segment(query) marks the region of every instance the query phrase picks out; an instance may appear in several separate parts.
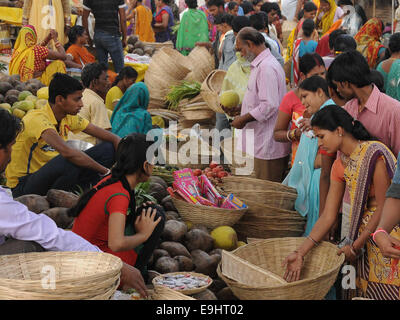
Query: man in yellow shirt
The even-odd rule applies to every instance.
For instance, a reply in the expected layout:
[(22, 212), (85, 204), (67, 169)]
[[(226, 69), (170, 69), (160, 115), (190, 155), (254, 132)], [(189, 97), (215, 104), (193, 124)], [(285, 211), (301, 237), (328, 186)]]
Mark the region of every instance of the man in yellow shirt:
[[(79, 186), (84, 189), (98, 182), (102, 175), (108, 174), (114, 162), (114, 153), (121, 138), (108, 131), (91, 124), (86, 120), (76, 115), (82, 107), (82, 93), (83, 87), (79, 81), (67, 75), (56, 73), (49, 87), (49, 104), (43, 108), (30, 111), (23, 119), (23, 131), (18, 134), (11, 156), (11, 161), (6, 170), (7, 186), (11, 188), (14, 197), (29, 194), (45, 195), (49, 189), (74, 190)], [(66, 140), (70, 131), (77, 133), (82, 131), (105, 142), (84, 152), (74, 149), (67, 145)]]
[[(110, 87), (110, 84), (108, 80), (107, 67), (104, 65), (97, 63), (93, 63), (91, 64), (87, 64), (82, 71), (81, 78), (82, 82), (85, 87), (82, 97), (83, 106), (78, 115), (92, 124), (106, 130), (111, 130), (111, 125), (106, 106), (105, 107), (104, 99)], [(71, 131), (69, 134), (69, 139), (72, 139), (85, 141), (95, 145), (101, 142), (94, 137), (82, 132), (75, 133)]]

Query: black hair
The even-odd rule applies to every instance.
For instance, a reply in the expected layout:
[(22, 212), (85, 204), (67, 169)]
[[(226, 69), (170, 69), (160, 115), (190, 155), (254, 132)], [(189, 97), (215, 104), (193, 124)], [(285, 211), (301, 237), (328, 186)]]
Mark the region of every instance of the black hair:
[(388, 47), (389, 47), (391, 53), (393, 53), (400, 52), (400, 32), (399, 32), (392, 34), (389, 39), (389, 43)]
[(260, 13), (262, 12), (251, 15), (250, 18), (249, 16), (251, 27), (252, 27), (258, 31), (262, 32), (266, 29), (265, 18), (264, 20), (264, 16), (264, 15)]
[(331, 96), (329, 94), (328, 85), (325, 79), (317, 75), (314, 75), (304, 80), (299, 84), (299, 88), (307, 91), (314, 92), (314, 93), (318, 91), (318, 89), (322, 89), (327, 97)]
[(372, 83), (374, 83), (381, 92), (385, 93), (384, 82), (384, 78), (382, 74), (378, 71), (374, 69), (370, 69), (371, 72), (370, 77)]
[(237, 3), (233, 1), (232, 1), (228, 3), (228, 8), (229, 10), (233, 10), (237, 5), (238, 7), (238, 3)]
[(255, 7), (258, 3), (263, 2), (263, 0), (252, 0), (253, 7), (254, 5)]
[(279, 3), (273, 2), (271, 2), (272, 6), (272, 9), (276, 11), (277, 11), (278, 15), (280, 15), (281, 10), (278, 4)]
[(313, 1), (309, 1), (304, 4), (304, 11), (307, 12), (317, 11), (318, 9), (314, 2)]
[(299, 60), (299, 70), (305, 75), (307, 75), (311, 70), (317, 66), (324, 66), (325, 68), (325, 64), (323, 60), (319, 54), (315, 53), (307, 53), (302, 56)]
[(343, 5), (349, 5), (353, 6), (353, 2), (350, 0), (339, 0), (337, 4), (338, 6)]
[[(146, 155), (148, 148), (152, 145), (153, 141), (146, 141), (146, 135), (137, 133), (128, 135), (121, 140), (118, 145), (115, 156), (115, 163), (111, 170), (111, 177), (96, 187), (94, 187), (87, 191), (80, 197), (78, 202), (75, 206), (68, 210), (68, 215), (71, 217), (78, 217), (79, 215), (86, 206), (95, 193), (103, 188), (119, 181), (123, 182), (126, 175), (138, 173), (145, 173), (143, 166), (146, 160)], [(134, 203), (134, 198), (130, 200)], [(132, 210), (136, 210), (134, 206)], [(134, 190), (127, 190), (128, 192)]]
[(338, 36), (345, 34), (347, 34), (347, 32), (345, 30), (341, 29), (336, 29), (338, 30), (334, 30), (329, 36), (329, 48), (332, 50), (334, 50), (334, 45), (336, 40)]
[(311, 36), (315, 29), (315, 24), (313, 20), (311, 19), (306, 19), (303, 23), (302, 28), (304, 36), (309, 37)]
[(49, 97), (48, 101), (53, 104), (55, 103), (56, 97), (60, 95), (66, 99), (68, 95), (72, 94), (78, 91), (82, 91), (83, 87), (80, 81), (66, 74), (60, 73), (55, 73), (49, 85)]
[(339, 55), (334, 59), (329, 68), (327, 73), (327, 77), (328, 81), (347, 82), (353, 84), (359, 88), (364, 87), (372, 83), (370, 69), (368, 65), (367, 61), (362, 54), (355, 50), (351, 50), (343, 53)]
[(265, 24), (265, 28), (269, 28), (268, 27), (269, 22), (268, 15), (266, 12), (262, 11), (258, 12), (258, 14), (259, 14), (263, 17)]
[(235, 33), (237, 33), (242, 29), (245, 27), (249, 27), (251, 25), (250, 22), (249, 17), (245, 16), (237, 16), (233, 18), (232, 23), (232, 28)]
[(197, 2), (197, 0), (185, 0), (185, 4), (189, 7), (188, 8), (192, 9), (196, 9), (198, 5)]
[(274, 7), (272, 2), (265, 2), (261, 7), (261, 11), (263, 11), (267, 13), (267, 15), (270, 11), (275, 10), (276, 10), (275, 7)]
[(253, 5), (250, 1), (243, 1), (241, 4), (241, 6), (243, 10), (243, 12), (245, 15), (253, 11), (254, 10)]
[(329, 88), (331, 88), (333, 90), (340, 100), (346, 100), (344, 99), (346, 98), (342, 97), (337, 88), (337, 85), (332, 81), (333, 80), (327, 77), (326, 80)]
[(123, 67), (120, 72), (115, 79), (115, 80), (112, 85), (112, 86), (116, 86), (117, 85), (119, 81), (123, 80), (125, 78), (129, 78), (136, 79), (138, 75), (137, 71), (133, 68), (129, 66), (125, 66), (127, 67)]
[(353, 37), (347, 34), (342, 34), (344, 35), (340, 35), (336, 38), (334, 46), (334, 50), (340, 52), (344, 52), (354, 50), (356, 50), (357, 46), (357, 44)]
[(0, 149), (4, 149), (11, 143), (15, 140), (18, 134), (22, 129), (23, 125), (21, 120), (13, 115), (7, 110), (0, 108), (0, 126), (1, 130), (0, 139)]
[(368, 19), (364, 10), (362, 6), (358, 4), (357, 4), (353, 7), (355, 7), (355, 10), (357, 14), (361, 17), (362, 21), (362, 25), (364, 25), (368, 20)]
[(343, 127), (344, 131), (352, 135), (355, 139), (365, 141), (378, 140), (368, 132), (360, 121), (356, 120), (343, 108), (336, 105), (328, 105), (314, 114), (311, 120), (311, 126), (326, 130), (333, 132), (339, 127)]
[(87, 64), (83, 69), (81, 75), (81, 80), (83, 84), (86, 88), (89, 88), (92, 81), (99, 78), (104, 71), (105, 73), (108, 69), (106, 65), (95, 62), (96, 63)]
[(212, 6), (221, 7), (221, 6), (224, 7), (224, 0), (209, 0), (209, 3), (208, 1), (207, 6), (208, 8)]
[(216, 16), (214, 21), (215, 25), (217, 25), (225, 23), (229, 25), (230, 26), (232, 26), (232, 21), (234, 16), (230, 14), (224, 12), (224, 13), (219, 14)]
[(298, 20), (300, 21), (304, 16), (304, 9), (303, 9), (299, 11), (297, 17)]
[(251, 27), (247, 27), (243, 29), (242, 29), (238, 36), (242, 42), (249, 41), (251, 41), (254, 45), (258, 46), (262, 44), (265, 44), (265, 39), (263, 35), (255, 29)]
[(84, 35), (82, 34), (86, 31), (85, 30), (82, 26), (75, 25), (75, 26), (71, 28), (68, 34), (68, 40), (69, 40), (67, 44), (66, 43), (64, 47), (65, 49), (66, 52), (70, 46), (76, 43), (78, 37)]

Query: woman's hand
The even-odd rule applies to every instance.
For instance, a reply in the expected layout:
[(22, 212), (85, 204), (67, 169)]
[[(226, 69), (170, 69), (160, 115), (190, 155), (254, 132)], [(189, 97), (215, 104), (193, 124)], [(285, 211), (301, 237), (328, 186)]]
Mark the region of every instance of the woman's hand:
[(150, 207), (148, 208), (142, 210), (142, 214), (138, 217), (137, 218), (135, 222), (135, 230), (136, 230), (138, 234), (142, 234), (144, 236), (145, 240), (146, 241), (151, 235), (153, 231), (158, 224), (161, 220), (161, 217), (154, 221), (157, 210)]
[(310, 118), (304, 118), (299, 121), (299, 130), (300, 128), (301, 132), (303, 132), (307, 131), (312, 130), (311, 123), (311, 122)]
[(143, 278), (139, 270), (123, 262), (123, 266), (121, 270), (121, 283), (123, 284), (122, 289), (125, 291), (131, 288), (133, 288), (137, 290), (142, 297), (147, 297), (147, 289)]
[(297, 252), (293, 252), (285, 259), (282, 266), (287, 268), (283, 278), (288, 282), (298, 281), (300, 278), (301, 271), (303, 264), (303, 256), (302, 256)]
[(375, 234), (375, 241), (381, 251), (381, 252), (384, 257), (396, 259), (400, 259), (400, 241), (382, 232)]
[(346, 245), (337, 252), (338, 257), (339, 256), (344, 253), (345, 255), (345, 260), (348, 262), (354, 263), (357, 259), (357, 255), (353, 248), (349, 245)]

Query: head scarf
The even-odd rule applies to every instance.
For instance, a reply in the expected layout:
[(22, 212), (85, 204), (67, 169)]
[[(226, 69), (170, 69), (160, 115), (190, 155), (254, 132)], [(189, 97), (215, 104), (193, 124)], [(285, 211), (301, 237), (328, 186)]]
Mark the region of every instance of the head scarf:
[(36, 31), (34, 27), (29, 25), (25, 25), (20, 31), (14, 46), (14, 51), (10, 62), (9, 71), (11, 75), (19, 74), (22, 82), (28, 81), (33, 78), (35, 66), (35, 59), (34, 48), (37, 43), (37, 35)]
[[(329, 11), (324, 14), (322, 18), (318, 27), (322, 29), (322, 34), (325, 34), (331, 27), (333, 23), (334, 18), (337, 8), (337, 6), (335, 0), (326, 0), (329, 2), (330, 6), (330, 7)], [(317, 13), (317, 17), (318, 17), (321, 11), (321, 7), (320, 5)]]
[(112, 132), (122, 137), (132, 133), (138, 133), (147, 134), (148, 131), (152, 129), (152, 119), (147, 109), (150, 97), (148, 87), (142, 82), (133, 84), (125, 93), (114, 109), (111, 119), (112, 128)]
[(381, 44), (380, 39), (383, 31), (381, 21), (377, 18), (373, 18), (368, 20), (355, 36), (354, 38), (357, 43), (357, 50), (363, 54), (367, 59), (368, 63), (371, 68), (375, 68), (380, 48), (385, 47)]

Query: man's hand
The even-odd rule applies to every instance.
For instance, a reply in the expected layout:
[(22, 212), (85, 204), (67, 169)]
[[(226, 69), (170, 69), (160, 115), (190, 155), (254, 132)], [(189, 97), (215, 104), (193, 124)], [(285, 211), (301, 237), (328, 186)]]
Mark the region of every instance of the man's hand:
[(65, 36), (68, 36), (69, 33), (71, 28), (69, 25), (65, 25), (64, 28), (64, 32)]
[(245, 118), (245, 116), (239, 116), (235, 117), (231, 124), (231, 126), (237, 129), (242, 129), (246, 126), (247, 122)]
[(123, 49), (125, 49), (127, 45), (127, 40), (124, 36), (122, 39), (122, 43)]
[(143, 278), (139, 270), (123, 262), (123, 266), (121, 270), (121, 281), (123, 285), (121, 290), (125, 291), (131, 288), (135, 289), (139, 292), (142, 297), (147, 297), (147, 289)]
[(339, 256), (344, 253), (345, 255), (345, 260), (352, 263), (356, 262), (357, 258), (357, 254), (356, 253), (352, 247), (348, 245), (345, 246), (339, 250), (338, 249), (337, 255)]

